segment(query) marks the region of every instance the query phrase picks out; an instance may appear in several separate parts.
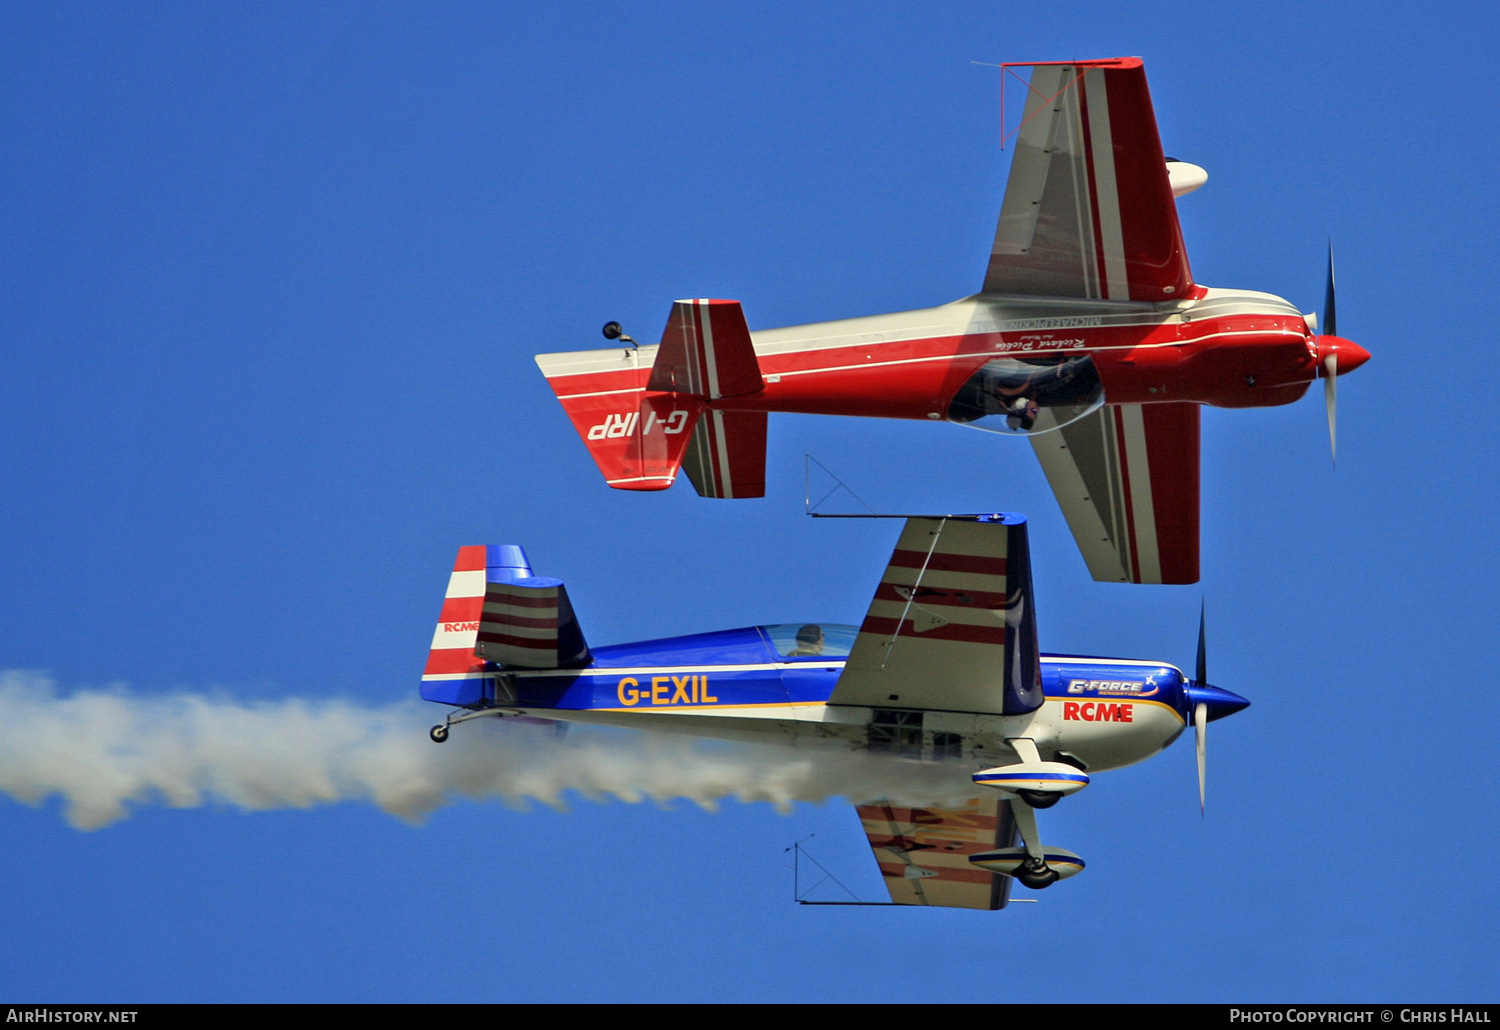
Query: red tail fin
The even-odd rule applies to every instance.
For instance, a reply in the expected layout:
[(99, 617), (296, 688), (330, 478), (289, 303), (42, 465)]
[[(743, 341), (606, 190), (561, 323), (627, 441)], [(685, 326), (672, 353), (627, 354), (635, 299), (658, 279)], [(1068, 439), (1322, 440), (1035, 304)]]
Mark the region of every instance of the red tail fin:
[[(757, 393), (764, 385), (739, 302), (718, 300), (688, 300), (676, 302), (658, 348), (629, 349), (538, 355), (536, 360), (609, 485), (618, 489), (659, 490), (672, 485), (704, 411), (714, 399)], [(750, 420), (759, 419), (759, 434), (734, 431), (735, 476), (728, 476), (728, 439), (722, 427), (716, 439), (726, 471), (700, 475), (689, 472), (704, 496), (762, 496), (765, 416), (751, 414)], [(655, 358), (648, 374), (642, 360)], [(704, 489), (704, 483), (730, 483), (712, 487)]]
[(483, 659), (475, 656), (474, 651), (484, 598), (489, 548), (484, 546), (466, 546), (460, 548), (451, 574), (423, 676), (422, 695), (425, 699), (460, 705), (471, 704), (483, 699), (486, 683)]

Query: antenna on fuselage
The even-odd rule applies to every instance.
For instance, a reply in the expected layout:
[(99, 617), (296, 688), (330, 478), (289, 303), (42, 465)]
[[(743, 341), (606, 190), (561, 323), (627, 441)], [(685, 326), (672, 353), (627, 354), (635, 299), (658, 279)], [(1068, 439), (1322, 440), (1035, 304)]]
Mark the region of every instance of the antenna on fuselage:
[[(871, 515), (876, 515), (875, 510), (860, 497), (837, 476), (809, 453), (805, 453), (805, 514), (814, 517), (848, 517), (815, 510), (841, 490), (845, 492)], [(833, 481), (833, 486), (822, 493), (817, 502), (812, 501), (811, 467), (815, 464)]]

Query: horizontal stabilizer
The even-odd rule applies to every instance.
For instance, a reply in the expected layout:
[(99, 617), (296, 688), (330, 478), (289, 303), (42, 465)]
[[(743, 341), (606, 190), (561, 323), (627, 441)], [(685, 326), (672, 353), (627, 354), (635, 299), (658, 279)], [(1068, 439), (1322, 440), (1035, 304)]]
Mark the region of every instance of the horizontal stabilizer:
[[(573, 425), (611, 488), (650, 491), (666, 489), (673, 484), (704, 402), (692, 397), (646, 392), (642, 383), (644, 370), (621, 369), (610, 378), (629, 381), (600, 390), (578, 376), (548, 373), (548, 380)], [(537, 358), (546, 373), (552, 358), (564, 356), (542, 355)]]
[[(646, 491), (662, 490), (672, 486), (702, 416), (713, 400), (752, 395), (763, 390), (763, 381), (742, 310), (737, 301), (700, 299), (675, 302), (659, 346), (605, 351), (539, 355), (535, 359), (611, 488)], [(763, 496), (765, 414), (724, 414), (693, 444), (698, 452), (689, 471), (700, 494), (712, 497)], [(642, 363), (654, 359), (648, 370)]]
[(764, 496), (766, 448), (768, 416), (765, 412), (725, 412), (708, 409), (699, 419), (683, 461), (683, 468), (700, 496), (714, 498), (751, 498)]
[(534, 576), (528, 567), (501, 566), (488, 568), (481, 614), (474, 653), (480, 658), (506, 666), (535, 669), (548, 669), (584, 666), (592, 660), (562, 580)]
[(710, 400), (753, 394), (763, 389), (763, 381), (741, 305), (731, 300), (694, 299), (675, 302), (661, 341), (647, 386), (648, 390), (692, 395)]

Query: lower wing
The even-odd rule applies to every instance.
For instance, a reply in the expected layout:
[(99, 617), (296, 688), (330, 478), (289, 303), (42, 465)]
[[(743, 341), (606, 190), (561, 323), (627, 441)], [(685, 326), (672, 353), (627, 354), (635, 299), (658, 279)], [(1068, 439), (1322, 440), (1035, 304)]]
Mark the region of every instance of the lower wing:
[(1090, 571), (1096, 581), (1183, 584), (1199, 581), (1199, 404), (1175, 403), (1107, 405), (1090, 415), (1053, 432), (1033, 434), (1030, 439)]
[(973, 798), (954, 808), (906, 808), (884, 801), (856, 807), (893, 903), (990, 910), (1006, 907), (1012, 877), (989, 872), (968, 863), (969, 855), (1015, 845), (1017, 833), (1008, 802), (992, 796)]

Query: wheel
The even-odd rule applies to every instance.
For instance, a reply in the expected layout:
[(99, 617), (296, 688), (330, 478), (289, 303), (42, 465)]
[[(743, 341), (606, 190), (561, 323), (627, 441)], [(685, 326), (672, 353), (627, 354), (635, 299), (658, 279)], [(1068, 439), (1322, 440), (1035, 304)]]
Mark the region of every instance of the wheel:
[(432, 728), (429, 735), (433, 742), (441, 744), (448, 740), (449, 730), (446, 725), (437, 725)]
[(1018, 790), (1017, 794), (1021, 800), (1035, 809), (1044, 809), (1052, 807), (1064, 796), (1060, 793), (1029, 790)]
[(1039, 868), (1034, 868), (1030, 865), (1032, 860), (1028, 859), (1026, 863), (1016, 870), (1014, 875), (1022, 884), (1030, 889), (1037, 890), (1043, 889), (1054, 883), (1060, 878), (1058, 873), (1047, 866), (1044, 862), (1038, 861)]
[(605, 338), (611, 340), (619, 339), (623, 332), (622, 326), (617, 321), (609, 321), (602, 328), (602, 332)]

